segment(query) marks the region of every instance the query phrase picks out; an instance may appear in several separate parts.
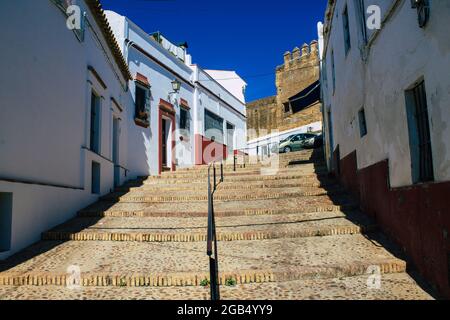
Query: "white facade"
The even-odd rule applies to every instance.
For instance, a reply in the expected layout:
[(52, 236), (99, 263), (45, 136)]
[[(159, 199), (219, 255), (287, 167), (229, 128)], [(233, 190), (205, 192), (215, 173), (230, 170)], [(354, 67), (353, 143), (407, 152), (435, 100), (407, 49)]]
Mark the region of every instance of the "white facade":
[[(66, 27), (66, 14), (52, 1), (21, 0), (21, 1), (0, 1), (0, 39), (3, 44), (0, 63), (0, 172), (0, 201), (12, 200), (10, 213), (0, 212), (0, 223), (4, 228), (7, 221), (4, 214), (10, 214), (11, 222), (6, 228), (11, 232), (11, 242), (1, 248), (0, 259), (4, 258), (40, 239), (40, 233), (74, 216), (78, 210), (98, 200), (99, 196), (110, 192), (114, 187), (114, 171), (118, 172), (116, 183), (125, 182), (127, 129), (124, 124), (115, 132), (117, 139), (112, 138), (114, 117), (120, 124), (126, 121), (124, 114), (132, 100), (126, 89), (127, 82), (126, 75), (121, 72), (117, 62), (94, 16), (82, 0), (78, 2), (82, 10), (88, 12), (84, 40), (80, 41), (74, 32)], [(91, 92), (95, 92), (99, 99), (98, 153), (90, 151)], [(92, 161), (100, 165), (100, 176), (99, 187), (96, 194), (92, 194), (91, 177)], [(118, 147), (113, 157), (113, 141)]]
[[(161, 120), (160, 109), (161, 99), (172, 104), (175, 115), (174, 150), (172, 155), (167, 157), (174, 161), (173, 171), (177, 167), (183, 167), (208, 162), (201, 159), (204, 151), (205, 123), (204, 118), (205, 108), (223, 120), (224, 134), (227, 128), (227, 123), (235, 128), (235, 133), (231, 135), (225, 135), (217, 141), (233, 150), (245, 148), (246, 127), (245, 104), (241, 96), (237, 97), (214, 79), (206, 72), (196, 65), (191, 64), (192, 58), (187, 54), (185, 49), (171, 45), (166, 38), (160, 43), (126, 17), (107, 10), (106, 15), (121, 46), (133, 76), (142, 75), (150, 81), (150, 125), (147, 129), (137, 126), (130, 121), (129, 140), (138, 138), (144, 141), (146, 155), (143, 150), (129, 150), (129, 158), (128, 165), (136, 175), (151, 175), (158, 174), (161, 170), (160, 160), (161, 155), (160, 150)], [(179, 130), (181, 109), (182, 99), (189, 105), (188, 130)], [(181, 90), (173, 95), (172, 83), (175, 79), (181, 83)], [(171, 144), (172, 136), (162, 138), (167, 144)], [(130, 90), (134, 95), (135, 89), (135, 83), (130, 83)], [(239, 78), (242, 85), (240, 92), (242, 93), (245, 82)], [(172, 54), (184, 49), (184, 54)], [(130, 111), (129, 117), (134, 118), (134, 111)], [(234, 78), (238, 75), (233, 72)]]
[(241, 102), (245, 103), (245, 91), (247, 84), (244, 80), (240, 78), (238, 74), (234, 71), (214, 70), (205, 70), (206, 74), (207, 73), (222, 86), (228, 90), (231, 94), (238, 98)]
[[(62, 1), (52, 0), (0, 1), (0, 40), (5, 44), (2, 48), (0, 83), (0, 259), (4, 259), (40, 239), (41, 233), (74, 217), (79, 210), (97, 201), (100, 196), (107, 194), (126, 181), (141, 176), (155, 175), (161, 172), (163, 158), (174, 169), (199, 163), (197, 155), (204, 147), (203, 142), (195, 143), (204, 130), (203, 117), (206, 108), (224, 119), (224, 130), (228, 122), (244, 133), (235, 132), (231, 139), (226, 134), (222, 143), (232, 145), (234, 149), (245, 148), (245, 105), (214, 80), (202, 85), (199, 80), (211, 77), (191, 62), (191, 58), (182, 47), (173, 47), (166, 38), (161, 45), (126, 18), (110, 12), (108, 16), (112, 24), (113, 34), (96, 0), (77, 0), (82, 12), (87, 14), (80, 32), (67, 29), (67, 15)], [(147, 122), (137, 121), (137, 101), (141, 101), (145, 99), (145, 110), (139, 109), (139, 117), (148, 115)], [(181, 108), (187, 112), (188, 130), (179, 130), (181, 122)], [(149, 95), (137, 95), (137, 88), (149, 85)], [(163, 142), (161, 132), (166, 132), (166, 157), (162, 156)], [(175, 79), (181, 83), (179, 91), (174, 94), (172, 84)]]
[[(411, 152), (408, 131), (407, 108), (405, 92), (413, 87), (419, 81), (424, 80), (426, 90), (435, 182), (450, 180), (450, 167), (449, 163), (450, 147), (448, 140), (450, 136), (450, 76), (450, 40), (447, 27), (450, 16), (450, 1), (431, 1), (431, 13), (429, 23), (423, 28), (418, 27), (418, 10), (411, 8), (411, 1), (385, 0), (371, 1), (370, 4), (380, 5), (381, 11), (381, 30), (370, 30), (364, 23), (368, 16), (361, 19), (362, 14), (356, 5), (361, 1), (350, 1), (338, 0), (327, 9), (332, 19), (325, 24), (326, 33), (321, 47), (323, 56), (322, 83), (326, 138), (328, 159), (339, 144), (341, 159), (356, 149), (358, 156), (358, 169), (362, 169), (384, 160), (389, 159), (390, 184), (394, 187), (407, 186), (412, 184)], [(351, 47), (346, 55), (345, 49), (343, 23), (342, 19), (345, 5), (348, 9)], [(357, 113), (364, 107), (368, 134), (361, 137)], [(369, 3), (362, 1), (365, 11)], [(336, 83), (333, 90), (333, 77)], [(368, 35), (365, 41), (364, 32)]]

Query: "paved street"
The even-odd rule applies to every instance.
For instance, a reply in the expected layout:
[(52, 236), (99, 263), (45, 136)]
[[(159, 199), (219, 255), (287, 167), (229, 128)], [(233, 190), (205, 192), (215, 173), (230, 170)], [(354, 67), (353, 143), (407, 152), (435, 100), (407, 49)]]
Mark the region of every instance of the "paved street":
[[(223, 299), (428, 299), (432, 298), (406, 272), (407, 264), (398, 250), (358, 208), (352, 199), (320, 171), (322, 163), (309, 150), (285, 156), (281, 172), (274, 176), (256, 175), (260, 165), (247, 166), (235, 172), (226, 170), (224, 183), (219, 186), (216, 196), (217, 226), (220, 278)], [(78, 217), (43, 234), (43, 240), (0, 264), (0, 299), (209, 299), (209, 291), (203, 282), (210, 277), (206, 248), (207, 204), (203, 187), (206, 183), (205, 169), (197, 168), (130, 183), (81, 212)], [(70, 278), (68, 271), (75, 266), (80, 272), (80, 288), (72, 289), (66, 287)], [(288, 166), (292, 159), (311, 159), (312, 163)], [(183, 179), (199, 180), (190, 184), (184, 183)], [(379, 285), (367, 281), (379, 277)]]

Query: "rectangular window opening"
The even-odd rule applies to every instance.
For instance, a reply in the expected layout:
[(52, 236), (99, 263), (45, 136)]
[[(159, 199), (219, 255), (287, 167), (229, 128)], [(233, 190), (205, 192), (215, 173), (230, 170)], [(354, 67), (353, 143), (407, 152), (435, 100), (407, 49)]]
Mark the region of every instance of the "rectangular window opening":
[(349, 24), (348, 7), (346, 6), (342, 15), (343, 19), (344, 40), (345, 44), (345, 50), (346, 56), (351, 48), (350, 29)]
[(219, 143), (224, 143), (224, 132), (223, 124), (224, 120), (220, 117), (209, 111), (205, 109), (205, 137)]
[(0, 252), (5, 252), (11, 250), (11, 239), (12, 221), (12, 217), (13, 193), (0, 193)]
[(91, 172), (92, 178), (91, 180), (92, 194), (100, 194), (100, 186), (101, 172), (101, 168), (100, 164), (96, 162), (92, 162), (92, 170)]
[(434, 181), (434, 175), (432, 151), (429, 120), (425, 86), (425, 82), (421, 81), (411, 89), (406, 91), (406, 103), (408, 124), (410, 145), (412, 176), (413, 183), (421, 183)]
[(360, 132), (360, 136), (361, 138), (367, 135), (367, 126), (365, 112), (364, 108), (358, 112), (359, 124)]
[(98, 154), (100, 153), (100, 117), (101, 119), (100, 110), (100, 98), (93, 91), (91, 94), (91, 112), (90, 117), (91, 115), (90, 130), (90, 150)]
[(135, 115), (136, 119), (138, 119), (142, 121), (147, 122), (149, 121), (150, 107), (150, 92), (149, 88), (143, 86), (137, 83), (136, 82), (135, 95)]
[(180, 129), (184, 130), (188, 130), (189, 129), (188, 120), (188, 111), (186, 109), (182, 108), (180, 108)]

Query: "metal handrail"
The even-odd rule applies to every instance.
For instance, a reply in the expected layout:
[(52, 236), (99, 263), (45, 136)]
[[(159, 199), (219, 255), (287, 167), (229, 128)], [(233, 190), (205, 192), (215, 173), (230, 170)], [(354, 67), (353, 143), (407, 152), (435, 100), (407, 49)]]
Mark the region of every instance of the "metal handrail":
[[(208, 217), (207, 240), (207, 254), (209, 258), (210, 270), (210, 278), (211, 300), (215, 301), (220, 300), (219, 280), (218, 273), (218, 256), (217, 243), (216, 230), (214, 210), (214, 194), (217, 189), (216, 166), (216, 160), (208, 166)], [(224, 181), (223, 160), (221, 160), (220, 165), (220, 183)], [(211, 167), (213, 170), (213, 186), (211, 186)]]

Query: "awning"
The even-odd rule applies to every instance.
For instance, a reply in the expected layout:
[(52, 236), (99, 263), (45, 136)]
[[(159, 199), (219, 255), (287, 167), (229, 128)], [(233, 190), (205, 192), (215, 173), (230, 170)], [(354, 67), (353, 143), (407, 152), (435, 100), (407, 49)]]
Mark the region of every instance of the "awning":
[(300, 92), (289, 99), (289, 103), (291, 107), (292, 113), (296, 113), (320, 101), (320, 81), (318, 80)]

